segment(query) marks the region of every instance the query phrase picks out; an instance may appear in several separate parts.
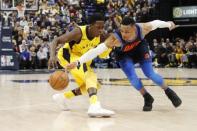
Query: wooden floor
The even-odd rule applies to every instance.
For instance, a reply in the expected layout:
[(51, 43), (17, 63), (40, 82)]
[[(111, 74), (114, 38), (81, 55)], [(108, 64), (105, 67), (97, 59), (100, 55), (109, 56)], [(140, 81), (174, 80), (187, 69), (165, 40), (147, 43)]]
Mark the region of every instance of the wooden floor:
[[(103, 107), (114, 110), (117, 114), (110, 118), (89, 118), (86, 113), (88, 108), (88, 96), (80, 96), (73, 99), (68, 103), (71, 110), (69, 111), (60, 111), (56, 104), (52, 101), (51, 96), (57, 92), (51, 89), (47, 81), (49, 74), (46, 73), (36, 74), (11, 73), (0, 73), (0, 131), (197, 131), (197, 69), (179, 69), (175, 68), (173, 69), (156, 69), (167, 81), (182, 99), (183, 103), (179, 108), (175, 109), (167, 98), (162, 90), (151, 82), (146, 79), (141, 71), (137, 69), (138, 74), (142, 79), (144, 84), (155, 100), (152, 112), (142, 112), (143, 102), (143, 98), (134, 88), (130, 86), (123, 73), (119, 69), (103, 70), (97, 70), (99, 79), (101, 82), (103, 87), (99, 92), (99, 98)], [(72, 89), (77, 85), (73, 82), (70, 82), (69, 87), (65, 90)]]

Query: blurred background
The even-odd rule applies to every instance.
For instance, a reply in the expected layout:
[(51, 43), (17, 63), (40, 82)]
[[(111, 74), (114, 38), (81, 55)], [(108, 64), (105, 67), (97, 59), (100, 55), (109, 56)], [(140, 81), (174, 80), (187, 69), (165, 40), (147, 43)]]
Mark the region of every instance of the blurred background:
[[(150, 48), (154, 66), (160, 68), (165, 68), (169, 67), (174, 68), (197, 68), (197, 0), (1, 0), (0, 2), (1, 7), (0, 26), (0, 69), (2, 70), (47, 69), (49, 56), (49, 46), (54, 38), (59, 36), (68, 31), (71, 31), (74, 23), (81, 25), (88, 24), (87, 18), (95, 12), (101, 12), (105, 17), (105, 33), (109, 33), (112, 32), (119, 27), (121, 21), (124, 16), (132, 16), (136, 22), (146, 22), (157, 19), (168, 21), (174, 21), (176, 24), (185, 25), (170, 32), (168, 29), (158, 29), (150, 33), (146, 38)], [(113, 58), (113, 51), (110, 57), (103, 59), (95, 58), (93, 67), (97, 68), (119, 68), (119, 66)]]

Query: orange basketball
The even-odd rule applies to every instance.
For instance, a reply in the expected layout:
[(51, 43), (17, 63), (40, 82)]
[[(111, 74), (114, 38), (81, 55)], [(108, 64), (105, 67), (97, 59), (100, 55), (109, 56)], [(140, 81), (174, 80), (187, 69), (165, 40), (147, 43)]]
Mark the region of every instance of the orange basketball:
[(63, 71), (56, 71), (52, 74), (51, 75), (49, 79), (49, 83), (52, 88), (56, 90), (60, 90), (59, 91), (64, 89), (68, 86), (69, 82), (69, 80), (68, 73), (67, 73)]

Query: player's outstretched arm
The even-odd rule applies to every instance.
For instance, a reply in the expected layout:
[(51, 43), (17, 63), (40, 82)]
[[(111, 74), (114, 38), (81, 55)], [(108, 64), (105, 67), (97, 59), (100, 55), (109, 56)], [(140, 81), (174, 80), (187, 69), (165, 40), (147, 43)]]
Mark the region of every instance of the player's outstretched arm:
[(66, 66), (66, 69), (73, 69), (80, 65), (89, 61), (95, 58), (99, 55), (101, 54), (110, 48), (114, 47), (117, 42), (115, 37), (112, 35), (111, 35), (105, 40), (106, 41), (100, 44), (95, 48), (91, 49), (80, 57), (79, 60), (71, 63)]
[(91, 49), (80, 57), (78, 61), (72, 62), (66, 66), (66, 69), (72, 69), (76, 67), (81, 65), (82, 64), (87, 62), (95, 58), (99, 55), (101, 54), (108, 49), (108, 48), (105, 43), (103, 43), (99, 44), (96, 48)]
[(174, 30), (172, 29), (176, 28), (176, 26), (173, 21), (166, 21), (168, 22), (164, 21), (158, 20), (153, 20), (153, 21), (145, 23), (143, 23), (141, 24), (143, 28), (143, 34), (145, 35), (154, 30), (160, 28), (169, 28), (169, 30)]

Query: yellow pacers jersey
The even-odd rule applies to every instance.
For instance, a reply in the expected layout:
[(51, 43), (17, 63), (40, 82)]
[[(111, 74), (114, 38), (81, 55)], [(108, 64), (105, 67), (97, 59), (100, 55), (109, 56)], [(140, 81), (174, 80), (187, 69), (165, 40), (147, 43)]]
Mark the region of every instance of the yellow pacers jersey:
[[(80, 26), (80, 27), (82, 34), (81, 41), (78, 43), (65, 43), (65, 45), (58, 51), (58, 55), (57, 56), (59, 60), (60, 65), (63, 67), (65, 67), (68, 63), (73, 62), (77, 60), (84, 54), (89, 50), (92, 48), (95, 48), (100, 42), (100, 37), (95, 37), (94, 39), (90, 40), (88, 39), (86, 30), (87, 26)], [(88, 88), (93, 87), (98, 87), (97, 82), (97, 77), (93, 70), (91, 69), (91, 65), (90, 67), (92, 61), (90, 61), (82, 65), (79, 69), (77, 68), (74, 69), (70, 71), (76, 82), (80, 88), (82, 93), (84, 94)], [(106, 52), (108, 53), (104, 52), (106, 56), (108, 56), (110, 51)]]
[[(94, 39), (90, 40), (88, 39), (87, 34), (87, 26), (79, 26), (81, 30), (82, 34), (81, 41), (78, 43), (70, 44), (71, 53), (73, 53), (79, 56), (81, 56), (87, 52), (89, 50), (96, 47), (100, 42), (100, 37), (95, 37)], [(104, 58), (108, 56), (111, 51), (111, 49), (108, 50), (104, 52), (100, 55), (99, 56), (100, 58)], [(64, 48), (68, 46), (67, 43), (64, 46)]]
[(89, 50), (92, 48), (96, 47), (100, 42), (100, 37), (95, 37), (94, 39), (90, 40), (88, 39), (86, 30), (87, 26), (79, 26), (81, 30), (82, 34), (81, 40), (80, 43), (75, 43), (71, 48), (71, 52), (76, 54), (80, 56), (84, 54)]

